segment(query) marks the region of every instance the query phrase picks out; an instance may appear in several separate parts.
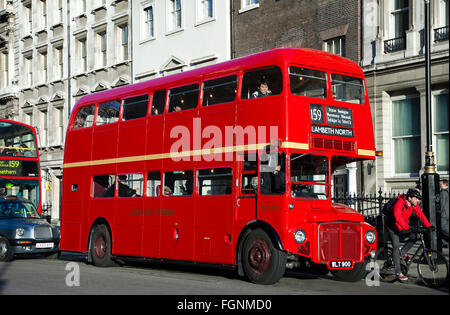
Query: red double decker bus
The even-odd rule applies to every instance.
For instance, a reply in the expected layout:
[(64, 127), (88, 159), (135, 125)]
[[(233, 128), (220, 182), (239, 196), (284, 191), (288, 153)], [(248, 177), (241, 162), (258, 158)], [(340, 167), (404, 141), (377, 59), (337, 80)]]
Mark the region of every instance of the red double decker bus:
[(347, 280), (360, 279), (365, 258), (376, 251), (376, 233), (373, 227), (365, 223), (363, 216), (349, 207), (331, 202), (331, 176), (336, 168), (345, 164), (375, 157), (373, 129), (369, 102), (362, 70), (353, 62), (335, 55), (308, 49), (277, 49), (174, 75), (86, 96), (77, 103), (70, 118), (65, 147), (61, 225), (61, 250), (88, 253), (88, 260), (99, 266), (109, 265), (116, 259), (142, 258), (233, 266), (254, 283), (273, 284), (282, 277), (286, 267), (305, 262), (330, 269), (336, 277)]
[(0, 196), (12, 195), (24, 197), (34, 203), (40, 214), (42, 210), (41, 203), (41, 185), (40, 166), (36, 134), (35, 129), (31, 126), (10, 120), (0, 119)]

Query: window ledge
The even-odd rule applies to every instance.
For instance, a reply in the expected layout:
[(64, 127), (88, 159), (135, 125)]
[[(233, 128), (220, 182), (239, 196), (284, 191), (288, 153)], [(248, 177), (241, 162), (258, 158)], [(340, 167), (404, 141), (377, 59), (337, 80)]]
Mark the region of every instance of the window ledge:
[(259, 8), (259, 3), (255, 4), (253, 4), (245, 7), (239, 10), (238, 13), (239, 14), (241, 14), (251, 10)]

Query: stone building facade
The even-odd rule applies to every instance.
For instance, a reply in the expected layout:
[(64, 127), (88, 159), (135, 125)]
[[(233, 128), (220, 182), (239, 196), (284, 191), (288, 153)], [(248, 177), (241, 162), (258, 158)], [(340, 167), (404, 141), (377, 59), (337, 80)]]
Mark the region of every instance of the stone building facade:
[[(400, 192), (410, 187), (415, 187), (419, 181), (425, 162), (426, 140), (426, 99), (424, 41), (424, 1), (419, 0), (401, 1), (382, 0), (382, 1), (369, 0), (364, 2), (363, 25), (363, 52), (362, 65), (365, 72), (375, 129), (376, 149), (382, 153), (382, 157), (378, 157), (375, 162), (365, 162), (364, 168), (372, 172), (366, 181), (365, 191), (375, 191), (380, 188), (384, 191)], [(430, 1), (431, 20), (431, 50), (432, 138), (437, 170), (442, 178), (448, 178), (449, 170), (449, 131), (448, 126), (449, 88), (449, 73), (448, 0)]]
[(0, 105), (0, 117), (17, 120), (37, 127), (41, 164), (42, 186), (42, 203), (44, 209), (48, 208), (54, 221), (59, 219), (62, 177), (62, 170), (65, 132), (71, 111), (78, 99), (87, 94), (131, 83), (130, 13), (130, 1), (126, 0), (0, 0), (0, 51), (3, 61), (6, 54), (8, 62), (1, 62)]

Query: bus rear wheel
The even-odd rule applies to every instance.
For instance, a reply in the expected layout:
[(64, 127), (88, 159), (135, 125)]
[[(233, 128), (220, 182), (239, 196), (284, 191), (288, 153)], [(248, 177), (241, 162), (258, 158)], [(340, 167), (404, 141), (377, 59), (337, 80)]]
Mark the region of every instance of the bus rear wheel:
[(242, 256), (242, 266), (246, 276), (252, 283), (268, 285), (276, 283), (283, 276), (285, 271), (287, 258), (286, 253), (275, 248), (267, 233), (260, 229), (256, 229), (250, 233), (244, 242)]
[(112, 244), (111, 236), (108, 228), (105, 225), (101, 224), (95, 226), (91, 234), (90, 253), (92, 259), (92, 263), (96, 266), (101, 267), (105, 267), (114, 266), (115, 264), (112, 260), (112, 256), (111, 252)]

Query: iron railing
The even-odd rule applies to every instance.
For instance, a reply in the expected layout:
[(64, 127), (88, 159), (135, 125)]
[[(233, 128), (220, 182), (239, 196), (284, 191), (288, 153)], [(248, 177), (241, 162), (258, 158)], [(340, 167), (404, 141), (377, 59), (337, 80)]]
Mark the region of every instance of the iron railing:
[(449, 39), (449, 33), (448, 35), (449, 30), (449, 26), (445, 26), (443, 27), (442, 27), (434, 29), (434, 40), (435, 42), (444, 41)]
[(389, 53), (406, 49), (406, 37), (397, 37), (399, 38), (395, 38), (387, 40), (384, 41), (384, 51), (385, 53)]

